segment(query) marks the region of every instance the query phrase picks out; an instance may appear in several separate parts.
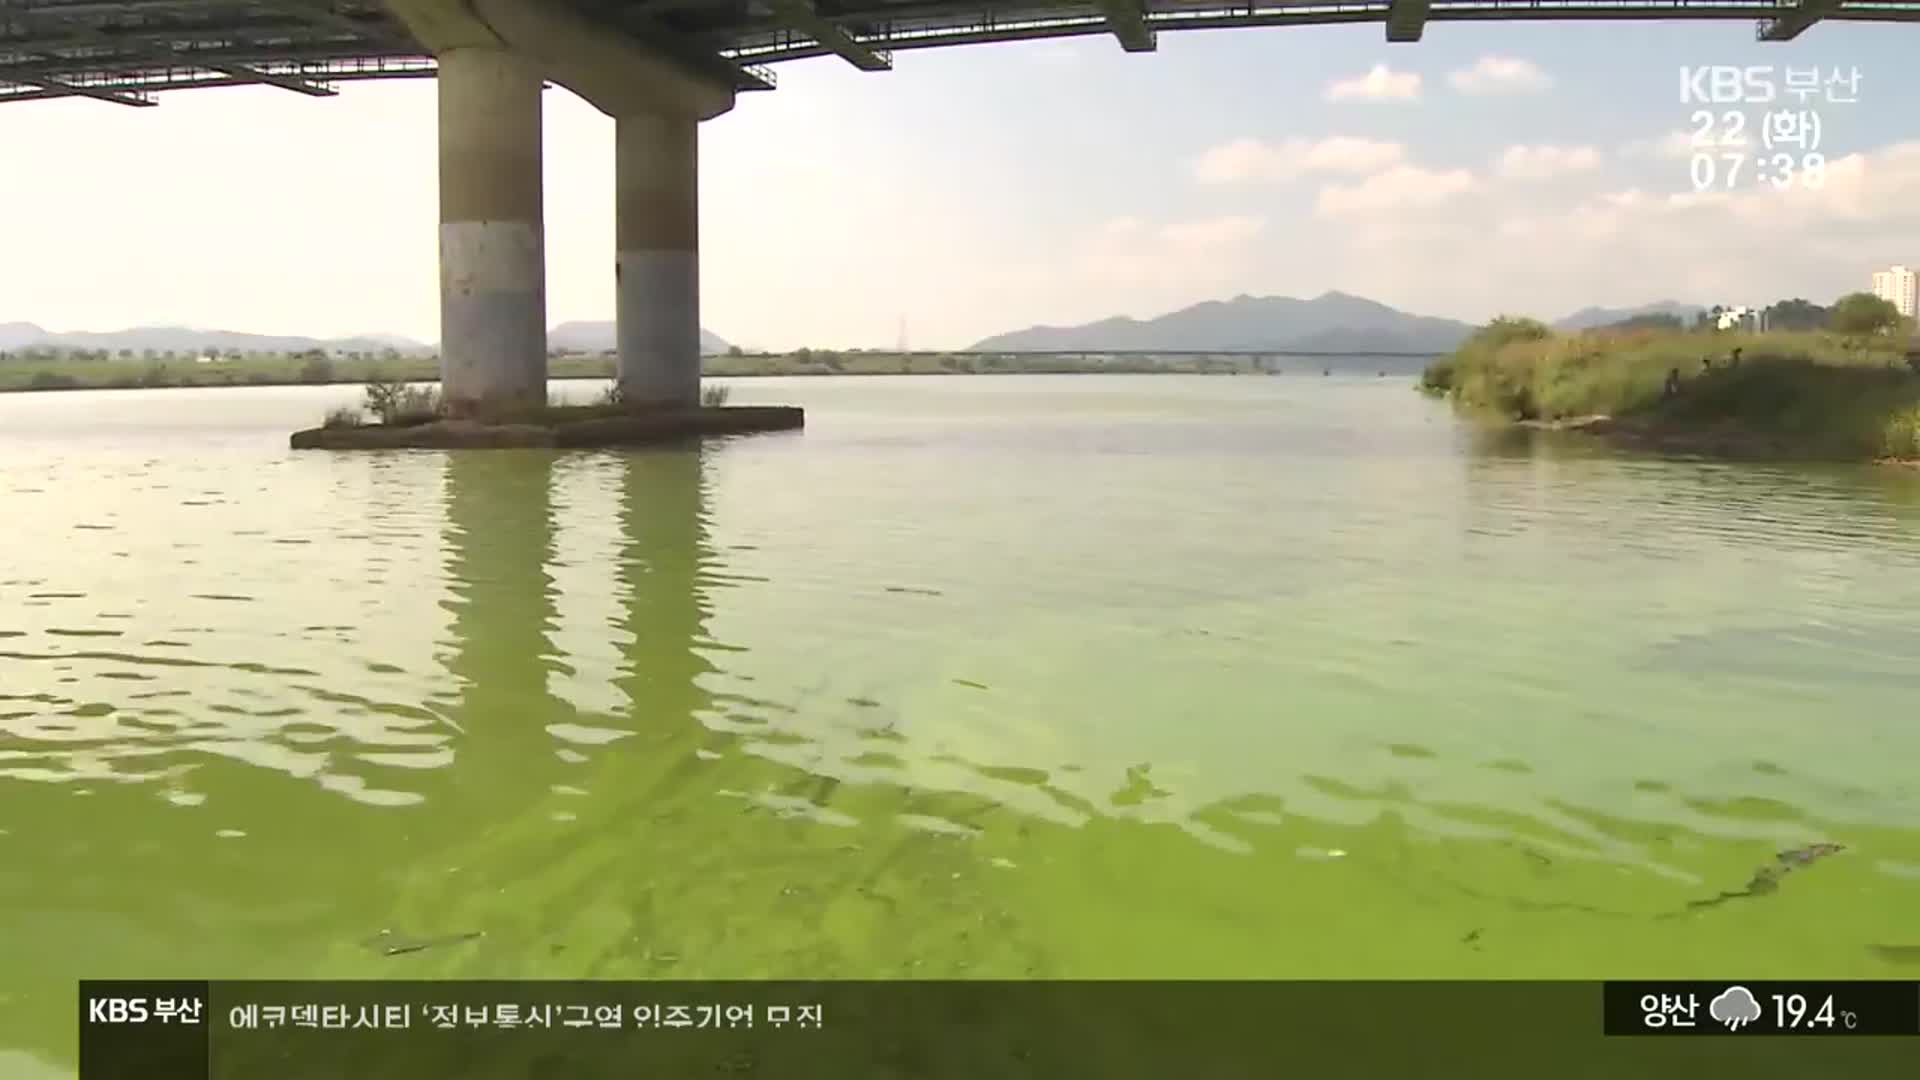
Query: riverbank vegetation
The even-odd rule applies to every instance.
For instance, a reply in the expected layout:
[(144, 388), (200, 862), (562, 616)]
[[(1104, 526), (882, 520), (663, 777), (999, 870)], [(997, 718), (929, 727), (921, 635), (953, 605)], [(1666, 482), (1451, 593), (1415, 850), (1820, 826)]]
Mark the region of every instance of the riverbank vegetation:
[[(439, 380), (439, 361), (437, 356), (331, 356), (323, 354), (232, 356), (216, 358), (119, 357), (100, 354), (35, 352), (0, 355), (0, 392), (82, 389), (357, 384), (388, 380), (426, 384)], [(1154, 374), (1273, 374), (1288, 370), (1319, 375), (1328, 362), (1304, 357), (1283, 360), (1280, 365), (1246, 356), (1018, 355), (802, 350), (780, 354), (735, 353), (703, 359), (703, 374), (712, 377), (843, 375), (1064, 374), (1117, 373)], [(607, 379), (613, 376), (617, 360), (610, 354), (560, 353), (548, 358), (549, 374), (552, 379)]]
[[(429, 384), (439, 379), (439, 359), (435, 356), (342, 357), (316, 354), (234, 356), (215, 359), (178, 358), (170, 359), (83, 358), (77, 354), (47, 355), (43, 353), (30, 356), (15, 354), (0, 362), (0, 391), (295, 385), (364, 384), (386, 381)], [(548, 361), (553, 378), (607, 378), (612, 372), (612, 360), (595, 356), (564, 356)]]
[(325, 416), (323, 426), (327, 428), (363, 427), (369, 414), (381, 425), (396, 427), (430, 423), (444, 416), (443, 402), (437, 385), (422, 385), (385, 377), (368, 379), (364, 387), (363, 403), (359, 406), (342, 406), (329, 411)]
[(1503, 317), (1484, 326), (1456, 351), (1430, 365), (1420, 378), (1422, 390), (1447, 397), (1465, 412), (1536, 426), (1576, 427), (1632, 442), (1707, 453), (1857, 459), (1920, 460), (1920, 355), (1910, 351), (1911, 333), (1901, 321), (1849, 297), (1834, 306), (1836, 328), (1817, 331), (1750, 333), (1633, 329), (1561, 334), (1532, 319)]

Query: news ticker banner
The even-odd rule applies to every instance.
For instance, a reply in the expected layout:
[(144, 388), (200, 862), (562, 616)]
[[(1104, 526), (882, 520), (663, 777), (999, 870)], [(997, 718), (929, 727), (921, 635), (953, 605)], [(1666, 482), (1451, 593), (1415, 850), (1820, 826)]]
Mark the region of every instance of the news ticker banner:
[(725, 1075), (800, 1077), (1141, 1077), (1243, 1075), (1250, 1062), (1333, 1070), (1326, 1075), (1423, 1075), (1439, 1054), (1474, 1059), (1478, 1076), (1565, 1075), (1569, 1059), (1618, 1075), (1700, 1077), (1700, 1068), (1741, 1068), (1743, 1080), (1844, 1066), (1849, 1077), (1910, 1076), (1920, 1055), (1920, 982), (1077, 982), (644, 982), (422, 981), (108, 982), (81, 982), (78, 1007), (81, 1080), (259, 1077), (607, 1077)]

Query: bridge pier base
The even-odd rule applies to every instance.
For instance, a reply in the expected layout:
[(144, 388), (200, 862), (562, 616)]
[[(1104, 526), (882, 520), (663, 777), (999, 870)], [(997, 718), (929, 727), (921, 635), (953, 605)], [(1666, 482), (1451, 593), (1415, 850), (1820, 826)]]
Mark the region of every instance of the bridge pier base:
[(701, 371), (698, 236), (698, 120), (694, 115), (664, 112), (624, 114), (616, 119), (616, 249), (618, 380), (624, 402), (689, 408), (699, 403)]
[(474, 46), (449, 49), (438, 54), (442, 392), (450, 415), (471, 416), (545, 404), (547, 375), (546, 297), (542, 191), (542, 78), (536, 70), (506, 49)]

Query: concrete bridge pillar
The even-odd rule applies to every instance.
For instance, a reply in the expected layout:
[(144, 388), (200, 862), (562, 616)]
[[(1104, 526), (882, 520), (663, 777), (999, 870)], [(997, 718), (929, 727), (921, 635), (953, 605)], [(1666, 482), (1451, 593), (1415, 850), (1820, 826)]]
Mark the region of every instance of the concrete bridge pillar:
[(616, 120), (616, 248), (618, 380), (625, 402), (691, 408), (699, 403), (701, 370), (698, 237), (698, 118), (689, 112), (666, 111), (621, 114)]
[(545, 291), (541, 185), (541, 80), (562, 84), (616, 120), (618, 378), (631, 401), (687, 406), (698, 402), (700, 369), (697, 234), (697, 123), (732, 109), (734, 81), (667, 55), (574, 9), (550, 0), (385, 0), (388, 7), (439, 60), (441, 145), (443, 386), (452, 410), (471, 412), (511, 403), (544, 403), (546, 369)]
[(536, 69), (504, 47), (476, 45), (451, 48), (438, 53), (442, 389), (450, 414), (473, 415), (515, 406), (542, 405), (546, 399), (546, 301), (542, 190), (542, 78)]

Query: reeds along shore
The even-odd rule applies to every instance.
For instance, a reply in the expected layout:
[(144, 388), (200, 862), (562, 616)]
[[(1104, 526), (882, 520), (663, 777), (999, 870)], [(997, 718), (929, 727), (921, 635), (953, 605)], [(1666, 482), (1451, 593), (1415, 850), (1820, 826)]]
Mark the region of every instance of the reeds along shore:
[(1818, 458), (1920, 460), (1920, 359), (1911, 359), (1905, 335), (1793, 332), (1749, 334), (1672, 331), (1557, 333), (1530, 319), (1499, 318), (1481, 329), (1456, 351), (1428, 366), (1421, 379), (1422, 390), (1449, 398), (1460, 408), (1504, 421), (1546, 424), (1605, 416), (1609, 423), (1585, 425), (1591, 431), (1675, 444), (1697, 435), (1703, 446), (1737, 453), (1740, 446)]

